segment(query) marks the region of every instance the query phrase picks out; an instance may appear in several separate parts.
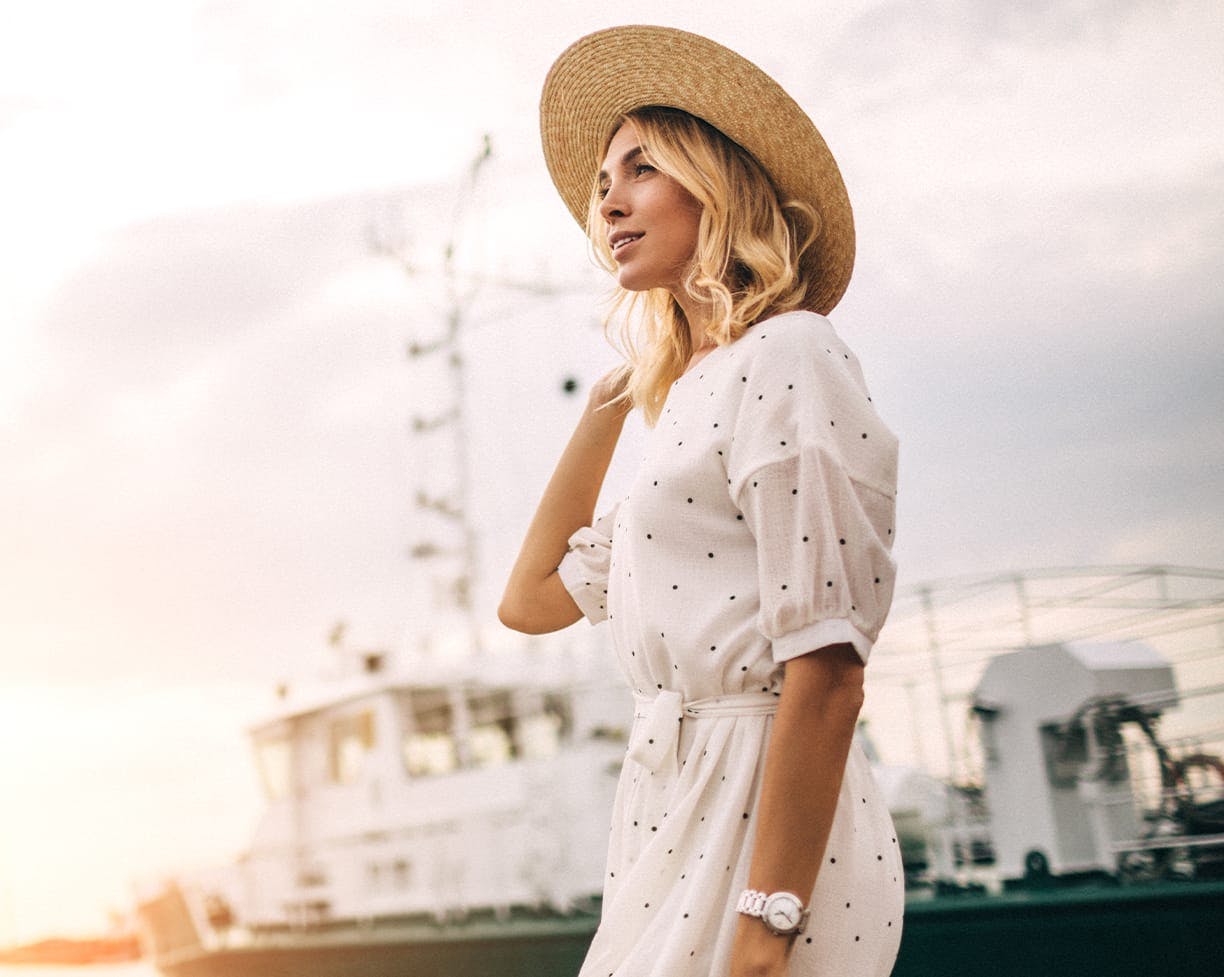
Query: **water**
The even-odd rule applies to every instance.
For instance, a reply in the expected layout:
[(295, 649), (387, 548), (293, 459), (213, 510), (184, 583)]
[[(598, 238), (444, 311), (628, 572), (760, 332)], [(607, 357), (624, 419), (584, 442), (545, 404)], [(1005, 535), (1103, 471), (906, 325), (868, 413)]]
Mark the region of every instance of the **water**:
[(139, 961), (119, 964), (103, 964), (72, 966), (60, 965), (20, 965), (0, 964), (0, 977), (159, 977), (158, 971), (148, 962)]

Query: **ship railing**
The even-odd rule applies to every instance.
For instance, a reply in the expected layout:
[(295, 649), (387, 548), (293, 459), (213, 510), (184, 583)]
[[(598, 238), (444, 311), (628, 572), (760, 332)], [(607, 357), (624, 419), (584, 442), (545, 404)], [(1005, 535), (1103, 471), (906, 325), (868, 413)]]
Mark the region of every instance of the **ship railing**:
[(1204, 835), (1186, 835), (1178, 834), (1152, 837), (1112, 843), (1111, 847), (1115, 854), (1123, 854), (1144, 851), (1189, 848), (1204, 848), (1216, 846), (1224, 847), (1224, 834)]

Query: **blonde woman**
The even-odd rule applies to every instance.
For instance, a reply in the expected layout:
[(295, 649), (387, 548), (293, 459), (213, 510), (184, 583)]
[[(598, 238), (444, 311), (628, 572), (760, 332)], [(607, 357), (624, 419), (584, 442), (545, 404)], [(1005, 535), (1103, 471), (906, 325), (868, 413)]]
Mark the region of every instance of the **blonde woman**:
[[(847, 288), (854, 252), (853, 222), (840, 174), (823, 140), (803, 111), (759, 68), (705, 38), (666, 28), (622, 27), (584, 37), (562, 54), (546, 80), (541, 109), (545, 153), (554, 182), (617, 282), (630, 343), (629, 362), (597, 384), (541, 500), (507, 584), (499, 616), (511, 628), (535, 634), (605, 618), (636, 702), (635, 719), (614, 810), (601, 922), (582, 970), (583, 977), (884, 976), (893, 966), (902, 924), (903, 878), (895, 832), (853, 735), (862, 700), (864, 668), (891, 601), (896, 440), (875, 414), (856, 360), (825, 317)], [(595, 520), (594, 508), (628, 411), (640, 408), (650, 429), (644, 458), (626, 498)]]

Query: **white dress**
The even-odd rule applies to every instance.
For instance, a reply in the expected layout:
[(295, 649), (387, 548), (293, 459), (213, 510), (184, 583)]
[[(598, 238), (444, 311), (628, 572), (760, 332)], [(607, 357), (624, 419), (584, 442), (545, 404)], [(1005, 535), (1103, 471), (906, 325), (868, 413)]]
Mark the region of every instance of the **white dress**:
[[(567, 588), (590, 621), (608, 620), (617, 656), (638, 704), (613, 816), (601, 921), (580, 977), (722, 977), (727, 973), (737, 898), (747, 882), (763, 764), (786, 660), (830, 645), (850, 642), (865, 662), (891, 604), (897, 443), (874, 411), (856, 360), (823, 316), (797, 311), (759, 322), (731, 345), (717, 348), (674, 384), (628, 496), (593, 525), (575, 532), (559, 571)], [(884, 977), (892, 969), (902, 929), (903, 881), (899, 844), (861, 749), (853, 747), (849, 757), (831, 834), (810, 903), (811, 919), (791, 954), (791, 977)]]

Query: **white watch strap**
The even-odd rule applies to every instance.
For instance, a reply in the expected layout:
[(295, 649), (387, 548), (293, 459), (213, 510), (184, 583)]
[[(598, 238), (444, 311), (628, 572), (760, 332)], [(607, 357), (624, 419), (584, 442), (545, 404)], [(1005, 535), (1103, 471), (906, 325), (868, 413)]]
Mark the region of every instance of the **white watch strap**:
[(762, 917), (765, 903), (768, 897), (768, 893), (753, 889), (746, 889), (741, 892), (736, 905), (736, 912), (755, 917)]

